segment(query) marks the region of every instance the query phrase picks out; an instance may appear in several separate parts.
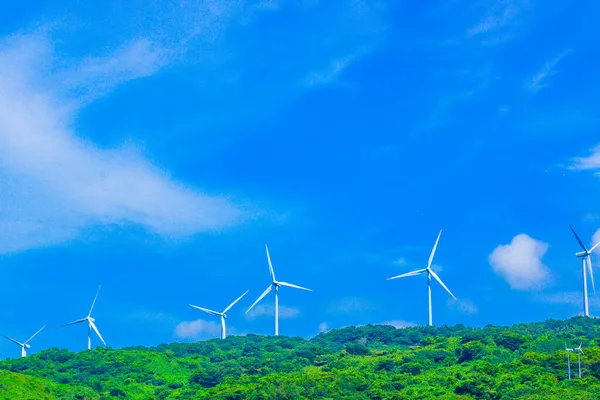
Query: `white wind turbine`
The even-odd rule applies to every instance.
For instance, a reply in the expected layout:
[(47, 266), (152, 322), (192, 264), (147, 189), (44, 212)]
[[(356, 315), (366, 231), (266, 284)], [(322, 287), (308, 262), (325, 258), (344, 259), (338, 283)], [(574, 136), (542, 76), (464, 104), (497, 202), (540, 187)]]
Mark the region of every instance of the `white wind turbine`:
[(258, 298), (250, 307), (246, 312), (247, 313), (261, 300), (273, 289), (275, 290), (275, 336), (278, 336), (279, 332), (279, 328), (278, 319), (279, 315), (278, 292), (281, 286), (299, 289), (307, 291), (312, 291), (312, 290), (289, 283), (278, 281), (276, 280), (267, 244), (265, 245), (269, 268), (270, 273), (272, 282), (269, 286)]
[(28, 343), (42, 331), (46, 326), (45, 324), (42, 328), (41, 328), (26, 341), (22, 343), (5, 335), (1, 335), (10, 341), (20, 346), (21, 346), (21, 357), (26, 357), (27, 349), (30, 349), (31, 347)]
[(227, 307), (226, 307), (224, 311), (220, 312), (215, 311), (211, 310), (201, 307), (190, 304), (191, 307), (198, 309), (212, 315), (220, 316), (221, 320), (221, 339), (226, 339), (226, 320), (227, 316), (226, 313), (240, 300), (249, 292), (246, 291), (238, 298)]
[(565, 345), (565, 349), (567, 353), (568, 359), (568, 379), (571, 379), (571, 375), (570, 360), (570, 352), (573, 352), (574, 350), (575, 349), (566, 347), (566, 343)]
[(576, 253), (576, 257), (581, 258), (582, 260), (583, 285), (584, 297), (584, 315), (589, 318), (589, 308), (588, 297), (587, 282), (586, 263), (590, 276), (591, 280), (594, 293), (595, 293), (595, 288), (592, 268), (591, 257), (592, 252), (600, 245), (600, 242), (594, 245), (588, 250), (571, 225), (569, 226), (580, 246), (582, 247), (583, 251)]
[(101, 284), (98, 289), (95, 297), (89, 312), (87, 316), (85, 317), (57, 327), (58, 328), (71, 325), (87, 322), (88, 324), (88, 332), (87, 349), (90, 350), (91, 348), (91, 331), (94, 330), (94, 331), (105, 346), (106, 346), (106, 343), (102, 337), (98, 329), (95, 324), (95, 319), (90, 316), (92, 312), (101, 287)]
[(581, 357), (580, 359), (581, 354), (583, 354), (582, 346), (582, 342), (580, 342), (580, 345), (576, 348), (573, 350), (577, 350), (578, 354), (578, 377), (581, 378)]
[(432, 306), (431, 283), (431, 277), (438, 281), (439, 284), (451, 295), (454, 300), (456, 300), (456, 298), (448, 288), (431, 268), (432, 263), (442, 231), (441, 229), (440, 231), (429, 258), (427, 268), (414, 271), (403, 274), (386, 279), (391, 280), (395, 279), (402, 278), (419, 275), (425, 273), (427, 274), (428, 305), (429, 313), (429, 320), (428, 322), (429, 326), (432, 326)]

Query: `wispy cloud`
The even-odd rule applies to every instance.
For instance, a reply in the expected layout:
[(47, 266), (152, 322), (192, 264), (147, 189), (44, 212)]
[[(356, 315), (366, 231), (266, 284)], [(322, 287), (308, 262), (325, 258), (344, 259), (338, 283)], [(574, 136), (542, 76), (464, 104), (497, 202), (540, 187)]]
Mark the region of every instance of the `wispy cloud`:
[(494, 0), (492, 5), (480, 21), (476, 24), (467, 29), (467, 34), (470, 36), (475, 36), (494, 32), (506, 27), (515, 21), (515, 19), (518, 15), (520, 13), (523, 1), (501, 0)]
[[(598, 244), (596, 243), (600, 243), (600, 229), (598, 229), (594, 234), (592, 240), (592, 246)], [(598, 254), (600, 254), (600, 246), (596, 248), (594, 252)]]
[(81, 101), (86, 98), (93, 98), (101, 96), (121, 84), (131, 80), (152, 75), (169, 62), (169, 51), (160, 47), (160, 45), (144, 38), (133, 40), (123, 45), (111, 54), (100, 57), (88, 57), (80, 61), (73, 67), (62, 73), (58, 73), (57, 80), (63, 88), (66, 88)]
[(151, 74), (158, 66), (157, 56), (147, 42), (133, 42), (111, 56), (85, 60), (72, 72), (53, 74), (53, 47), (47, 37), (32, 34), (5, 39), (0, 45), (0, 120), (0, 178), (2, 189), (0, 199), (4, 205), (0, 211), (2, 252), (16, 251), (63, 242), (75, 238), (82, 229), (96, 225), (140, 225), (159, 235), (174, 237), (222, 228), (231, 225), (243, 217), (243, 212), (224, 197), (208, 195), (174, 180), (165, 172), (151, 165), (133, 145), (104, 150), (83, 139), (74, 128), (75, 110), (80, 97), (65, 97), (41, 82), (68, 77), (66, 86), (79, 88), (77, 92), (105, 90), (124, 81)]
[(320, 323), (318, 328), (320, 333), (327, 332), (329, 330), (329, 326), (328, 326), (327, 322), (323, 322), (321, 323)]
[[(267, 316), (274, 316), (274, 306), (270, 305), (258, 305), (249, 312), (245, 314), (247, 318), (252, 319)], [(290, 319), (297, 318), (300, 314), (300, 309), (284, 306), (279, 306), (279, 318), (284, 319)]]
[(600, 143), (593, 148), (588, 156), (582, 157), (577, 157), (573, 159), (568, 169), (575, 170), (590, 170), (600, 174)]
[(184, 339), (186, 338), (193, 339), (197, 339), (202, 337), (211, 336), (215, 336), (220, 335), (221, 327), (219, 323), (212, 321), (207, 321), (200, 319), (192, 321), (184, 321), (179, 323), (176, 327), (174, 333), (176, 337)]
[[(583, 293), (575, 291), (569, 291), (536, 296), (536, 300), (546, 303), (551, 304), (557, 304), (570, 305), (576, 307), (583, 307)], [(589, 296), (589, 306), (596, 307), (600, 308), (600, 298), (593, 296)]]
[[(339, 27), (335, 33), (330, 33), (324, 38), (320, 38), (321, 43), (328, 43), (327, 52), (335, 55), (309, 71), (304, 80), (305, 86), (312, 88), (339, 83), (340, 76), (350, 65), (373, 51), (381, 45), (388, 25), (382, 16), (386, 8), (385, 2), (370, 2), (362, 0), (353, 0), (325, 7), (326, 2), (319, 4), (327, 10), (320, 10), (321, 14), (329, 17), (326, 23)], [(316, 3), (310, 6), (315, 7)]]
[(172, 315), (168, 313), (161, 311), (149, 311), (139, 310), (126, 315), (126, 319), (129, 320), (133, 319), (136, 320), (160, 324), (171, 324), (175, 322), (176, 318)]
[(467, 299), (460, 298), (456, 300), (450, 299), (447, 302), (447, 303), (451, 310), (463, 314), (474, 315), (479, 313), (479, 309), (475, 303)]
[(331, 302), (329, 306), (329, 311), (335, 313), (345, 314), (356, 313), (364, 312), (373, 310), (376, 308), (368, 300), (358, 297), (346, 297), (344, 298), (338, 299)]
[(323, 69), (311, 71), (306, 80), (306, 85), (310, 87), (329, 85), (336, 82), (338, 78), (357, 56), (353, 55), (344, 58), (332, 60), (330, 65)]
[(548, 244), (532, 238), (525, 234), (519, 234), (513, 238), (510, 244), (500, 245), (493, 251), (489, 257), (489, 261), (495, 272), (504, 278), (513, 289), (524, 290), (538, 289), (542, 288), (547, 284), (549, 276), (549, 272), (546, 266), (541, 262), (548, 249)]
[(388, 320), (390, 321), (385, 321), (380, 323), (380, 325), (387, 325), (392, 326), (398, 329), (413, 327), (415, 327), (419, 325), (417, 324), (412, 322), (401, 320)]
[(393, 265), (404, 267), (408, 265), (409, 265), (409, 263), (406, 258), (402, 257), (392, 262)]
[(540, 71), (539, 71), (532, 77), (526, 82), (525, 87), (533, 93), (537, 93), (543, 88), (548, 86), (546, 82), (550, 76), (557, 74), (555, 68), (558, 64), (570, 51), (567, 50), (545, 64)]

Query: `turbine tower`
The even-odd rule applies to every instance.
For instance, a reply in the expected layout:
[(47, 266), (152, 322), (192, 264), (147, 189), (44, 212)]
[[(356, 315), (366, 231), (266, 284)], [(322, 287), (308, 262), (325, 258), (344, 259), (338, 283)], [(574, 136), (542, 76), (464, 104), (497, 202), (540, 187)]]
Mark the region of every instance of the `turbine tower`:
[(58, 328), (81, 323), (86, 322), (88, 323), (87, 349), (91, 351), (91, 331), (93, 330), (97, 335), (103, 344), (106, 346), (106, 343), (102, 337), (98, 329), (95, 324), (95, 319), (91, 317), (92, 312), (100, 290), (101, 288), (101, 284), (98, 289), (89, 312), (87, 316), (84, 318), (79, 319), (63, 325), (58, 326)]
[(227, 316), (226, 313), (240, 300), (249, 292), (246, 291), (238, 298), (227, 307), (226, 307), (224, 311), (220, 312), (215, 311), (211, 310), (201, 307), (190, 304), (190, 306), (197, 309), (205, 312), (212, 315), (220, 316), (221, 322), (221, 339), (226, 339), (226, 320)]
[(4, 335), (1, 335), (10, 341), (20, 346), (21, 346), (21, 357), (26, 357), (27, 349), (30, 349), (31, 347), (28, 343), (42, 331), (46, 326), (45, 324), (42, 328), (41, 328), (35, 333), (26, 341), (22, 343), (16, 340)]
[(577, 350), (578, 354), (578, 377), (581, 378), (581, 357), (580, 359), (581, 354), (583, 354), (582, 346), (582, 342), (580, 342), (580, 345), (574, 350)]
[(595, 288), (592, 268), (591, 257), (592, 252), (600, 245), (600, 242), (594, 245), (588, 250), (571, 225), (569, 225), (570, 228), (583, 251), (576, 253), (576, 257), (581, 258), (582, 260), (583, 285), (584, 307), (584, 315), (589, 318), (589, 306), (588, 297), (587, 282), (586, 263), (590, 276), (591, 280), (594, 293), (595, 293)]
[(441, 229), (440, 231), (429, 258), (427, 268), (423, 269), (417, 270), (396, 276), (386, 279), (390, 280), (414, 276), (426, 273), (427, 275), (428, 306), (429, 312), (429, 318), (428, 322), (429, 326), (433, 326), (432, 319), (432, 306), (431, 283), (431, 277), (433, 277), (450, 295), (455, 301), (457, 299), (448, 288), (431, 268), (432, 263), (442, 231)]
[(272, 282), (268, 287), (258, 298), (250, 307), (246, 312), (247, 313), (270, 292), (274, 289), (275, 295), (275, 336), (279, 336), (279, 322), (278, 324), (279, 313), (278, 294), (279, 288), (283, 286), (308, 291), (312, 291), (312, 290), (289, 283), (278, 281), (276, 279), (269, 252), (267, 244), (265, 245), (268, 262), (268, 264)]
[(571, 377), (570, 359), (570, 352), (572, 352), (575, 350), (571, 348), (567, 348), (565, 343), (565, 349), (567, 353), (568, 359), (568, 378), (570, 381)]

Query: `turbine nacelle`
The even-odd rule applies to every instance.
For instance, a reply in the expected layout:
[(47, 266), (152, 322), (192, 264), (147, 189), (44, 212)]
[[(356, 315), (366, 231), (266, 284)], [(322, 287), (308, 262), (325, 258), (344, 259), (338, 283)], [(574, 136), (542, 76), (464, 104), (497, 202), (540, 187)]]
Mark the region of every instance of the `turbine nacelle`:
[(87, 316), (83, 318), (73, 321), (63, 325), (58, 326), (58, 328), (73, 325), (79, 324), (87, 322), (88, 324), (88, 342), (87, 346), (88, 350), (91, 350), (91, 332), (94, 331), (104, 346), (106, 346), (106, 342), (101, 335), (95, 323), (95, 318), (91, 317), (92, 312), (94, 308), (99, 292), (101, 288), (100, 284), (93, 301), (89, 312)]
[(221, 317), (221, 339), (226, 339), (226, 327), (225, 321), (227, 317), (226, 313), (246, 295), (249, 291), (246, 291), (239, 297), (229, 305), (221, 312), (216, 311), (202, 307), (190, 304), (189, 305), (194, 308), (209, 314)]
[(8, 340), (18, 345), (22, 348), (21, 357), (26, 357), (26, 349), (30, 349), (31, 347), (28, 343), (36, 337), (46, 326), (47, 325), (44, 325), (26, 341), (22, 343), (14, 339), (4, 335), (1, 336), (5, 337)]
[(427, 267), (423, 269), (413, 271), (392, 277), (386, 279), (391, 280), (426, 274), (428, 279), (428, 294), (429, 316), (429, 325), (432, 326), (432, 315), (431, 292), (431, 288), (430, 286), (432, 277), (439, 283), (454, 300), (456, 300), (456, 298), (446, 285), (442, 281), (437, 274), (433, 271), (432, 266), (433, 261), (436, 250), (441, 236), (442, 230), (440, 230), (428, 260)]
[(308, 291), (313, 291), (310, 289), (293, 284), (276, 280), (275, 275), (267, 244), (265, 246), (271, 282), (264, 292), (260, 295), (254, 303), (246, 310), (246, 314), (252, 310), (256, 304), (257, 304), (268, 294), (274, 289), (275, 301), (275, 336), (278, 336), (278, 320), (279, 316), (278, 293), (280, 287), (286, 287)]
[(590, 254), (586, 251), (581, 251), (583, 252), (578, 252), (576, 253), (576, 257), (586, 257)]

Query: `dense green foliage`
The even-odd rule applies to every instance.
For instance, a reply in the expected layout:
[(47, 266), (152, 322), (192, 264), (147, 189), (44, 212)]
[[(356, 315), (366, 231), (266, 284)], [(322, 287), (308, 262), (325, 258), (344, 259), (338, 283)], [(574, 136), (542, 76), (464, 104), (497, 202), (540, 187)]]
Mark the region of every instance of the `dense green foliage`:
[[(194, 343), (161, 345), (155, 348), (100, 349), (75, 353), (53, 348), (23, 359), (11, 359), (0, 362), (0, 398), (131, 399), (477, 399), (600, 399), (600, 351), (599, 345), (600, 320), (580, 317), (564, 321), (550, 320), (543, 323), (521, 324), (510, 328), (489, 326), (479, 330), (462, 326), (395, 329), (390, 326), (368, 326), (338, 329), (306, 341), (300, 338), (248, 336)], [(581, 340), (585, 353), (582, 357), (582, 379), (567, 380), (567, 359), (564, 346), (576, 347)], [(577, 376), (577, 353), (571, 358), (573, 377)]]

